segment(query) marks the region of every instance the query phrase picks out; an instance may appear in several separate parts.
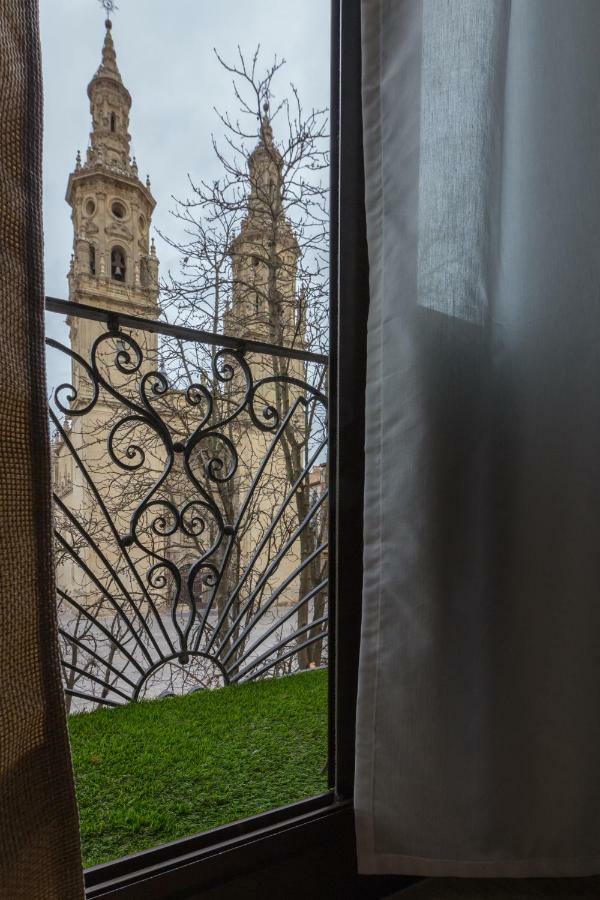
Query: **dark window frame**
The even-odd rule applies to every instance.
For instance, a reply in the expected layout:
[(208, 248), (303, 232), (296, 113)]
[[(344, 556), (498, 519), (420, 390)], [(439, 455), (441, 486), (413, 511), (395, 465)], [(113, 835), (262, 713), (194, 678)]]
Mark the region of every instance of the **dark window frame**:
[(363, 485), (364, 479), (364, 405), (368, 300), (368, 260), (365, 227), (362, 134), (360, 41), (360, 0), (331, 0), (331, 300), (330, 403), (330, 596), (329, 685), (329, 791), (323, 795), (86, 870), (86, 900), (192, 900), (197, 897), (219, 900), (241, 896), (268, 898), (380, 898), (411, 883), (412, 879), (389, 876), (359, 876), (356, 867), (353, 803), (355, 715), (361, 618)]

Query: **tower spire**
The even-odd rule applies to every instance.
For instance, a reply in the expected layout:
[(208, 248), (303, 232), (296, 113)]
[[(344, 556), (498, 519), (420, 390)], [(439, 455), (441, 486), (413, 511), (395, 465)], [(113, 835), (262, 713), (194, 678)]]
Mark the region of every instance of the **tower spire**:
[(260, 141), (267, 149), (274, 149), (274, 143), (273, 132), (270, 120), (269, 111), (270, 113), (270, 104), (268, 100), (265, 100), (262, 107), (263, 113), (260, 122)]
[[(94, 165), (101, 164), (131, 175), (130, 144), (130, 136), (128, 131), (131, 96), (123, 83), (117, 63), (117, 57), (112, 34), (112, 21), (108, 17), (105, 22), (105, 32), (100, 65), (88, 86), (88, 93), (92, 118), (92, 130), (90, 134), (90, 149), (88, 153), (88, 163)], [(108, 12), (114, 9), (114, 5), (107, 6), (108, 0), (104, 5)]]
[(121, 82), (121, 78), (116, 61), (116, 54), (111, 32), (112, 28), (111, 14), (118, 9), (114, 0), (99, 0), (105, 11), (105, 29), (106, 29), (102, 54), (102, 62), (97, 74), (102, 73), (106, 75), (111, 74)]
[[(75, 259), (70, 275), (70, 296), (81, 302), (93, 302), (118, 308), (126, 301), (141, 314), (153, 316), (157, 309), (158, 259), (150, 251), (150, 225), (155, 202), (148, 186), (140, 182), (137, 163), (130, 155), (129, 117), (131, 106), (131, 97), (123, 82), (118, 68), (111, 19), (106, 17), (100, 64), (88, 86), (92, 124), (87, 156), (83, 164), (78, 154), (74, 170), (69, 177), (66, 199), (72, 209)], [(111, 0), (100, 1), (108, 14), (116, 8)]]
[(299, 248), (296, 236), (285, 215), (284, 196), (284, 159), (275, 142), (269, 111), (269, 103), (264, 102), (259, 118), (258, 143), (248, 157), (248, 184), (247, 210), (239, 232), (229, 246), (233, 275), (233, 297), (226, 324), (228, 333), (237, 334), (250, 327), (253, 337), (274, 342), (297, 339), (295, 318), (296, 300), (296, 277)]
[(248, 158), (250, 181), (249, 214), (264, 219), (263, 225), (274, 218), (279, 219), (281, 212), (281, 198), (283, 159), (275, 143), (269, 112), (270, 108), (268, 100), (263, 103), (258, 136), (259, 140), (256, 146)]
[(111, 75), (121, 82), (121, 78), (116, 61), (116, 53), (112, 36), (112, 22), (108, 17), (105, 21), (106, 30), (102, 52), (102, 61), (97, 74)]

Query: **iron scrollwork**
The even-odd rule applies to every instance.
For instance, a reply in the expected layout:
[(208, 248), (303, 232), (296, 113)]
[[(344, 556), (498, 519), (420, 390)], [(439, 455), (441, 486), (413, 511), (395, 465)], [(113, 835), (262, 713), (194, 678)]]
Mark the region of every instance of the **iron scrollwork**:
[[(253, 366), (242, 344), (213, 351), (208, 366), (185, 383), (153, 365), (142, 338), (112, 322), (94, 340), (88, 360), (50, 337), (47, 346), (67, 356), (78, 376), (54, 389), (50, 412), (57, 466), (70, 466), (71, 494), (55, 492), (59, 617), (66, 691), (82, 709), (93, 704), (116, 705), (145, 697), (248, 680), (326, 662), (327, 611), (326, 483), (322, 477), (315, 489), (313, 474), (326, 455), (326, 398), (323, 392), (288, 368), (272, 374), (261, 357)], [(95, 424), (105, 424), (106, 434), (97, 433)], [(268, 499), (259, 497), (267, 483)]]

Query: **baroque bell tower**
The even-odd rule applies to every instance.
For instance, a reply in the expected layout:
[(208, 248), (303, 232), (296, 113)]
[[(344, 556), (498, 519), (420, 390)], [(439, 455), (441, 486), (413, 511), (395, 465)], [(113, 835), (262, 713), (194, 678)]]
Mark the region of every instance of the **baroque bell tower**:
[[(68, 278), (70, 301), (114, 313), (158, 319), (158, 262), (153, 242), (149, 240), (151, 219), (156, 204), (148, 181), (141, 183), (135, 159), (131, 159), (129, 125), (131, 97), (122, 80), (117, 64), (111, 21), (107, 19), (100, 66), (88, 86), (92, 125), (89, 148), (83, 163), (78, 152), (75, 170), (69, 175), (66, 199), (71, 208), (73, 228), (73, 252)], [(130, 487), (129, 473), (117, 465), (110, 449), (110, 429), (124, 413), (123, 403), (106, 390), (97, 391), (90, 414), (81, 415), (78, 411), (94, 397), (94, 386), (89, 374), (89, 361), (95, 362), (109, 384), (123, 396), (136, 396), (143, 375), (157, 369), (158, 337), (151, 331), (127, 328), (122, 334), (108, 329), (105, 323), (74, 314), (67, 317), (72, 354), (73, 415), (64, 417), (63, 430), (69, 443), (58, 436), (55, 440), (55, 484), (61, 486), (62, 498), (91, 536), (80, 549), (77, 566), (69, 557), (56, 567), (58, 588), (81, 598), (94, 598), (98, 582), (105, 583), (108, 564), (116, 570), (123, 565), (122, 552), (111, 543), (105, 520), (99, 512), (97, 495), (89, 490), (90, 477), (111, 521), (125, 534), (130, 522), (130, 507), (123, 498)], [(145, 448), (146, 458), (145, 472), (149, 482), (157, 478), (163, 466), (150, 440)], [(142, 355), (138, 365), (135, 352), (130, 352), (129, 363), (119, 369), (116, 353), (132, 351), (129, 339), (135, 341)], [(105, 338), (92, 361), (95, 342), (102, 334)], [(101, 558), (95, 545), (105, 547)]]
[(274, 141), (268, 103), (264, 104), (258, 143), (248, 158), (248, 174), (249, 192), (247, 200), (247, 211), (239, 233), (229, 247), (233, 278), (232, 303), (225, 320), (226, 333), (301, 348), (304, 344), (304, 328), (302, 302), (297, 293), (297, 268), (300, 251), (295, 233), (285, 215), (283, 196), (283, 159)]
[[(153, 318), (158, 315), (158, 262), (154, 245), (149, 239), (151, 219), (156, 202), (151, 194), (149, 178), (145, 184), (139, 179), (136, 160), (130, 156), (129, 114), (131, 107), (131, 95), (123, 83), (118, 67), (112, 34), (112, 22), (107, 18), (101, 64), (88, 86), (92, 124), (90, 143), (84, 163), (78, 152), (75, 169), (69, 176), (66, 199), (71, 207), (74, 237), (72, 261), (68, 278), (70, 300), (118, 312)], [(78, 327), (96, 329), (95, 323), (82, 321)], [(72, 324), (72, 346), (78, 343)]]

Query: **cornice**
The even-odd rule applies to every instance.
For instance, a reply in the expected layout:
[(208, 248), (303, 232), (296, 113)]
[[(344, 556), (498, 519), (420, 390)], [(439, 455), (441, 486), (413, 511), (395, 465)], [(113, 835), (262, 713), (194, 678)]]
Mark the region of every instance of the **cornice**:
[(128, 175), (116, 167), (112, 168), (103, 163), (90, 166), (85, 166), (69, 175), (65, 199), (70, 204), (74, 185), (91, 181), (97, 178), (103, 181), (122, 184), (139, 192), (144, 197), (152, 212), (156, 205), (156, 200), (146, 186), (134, 175)]

